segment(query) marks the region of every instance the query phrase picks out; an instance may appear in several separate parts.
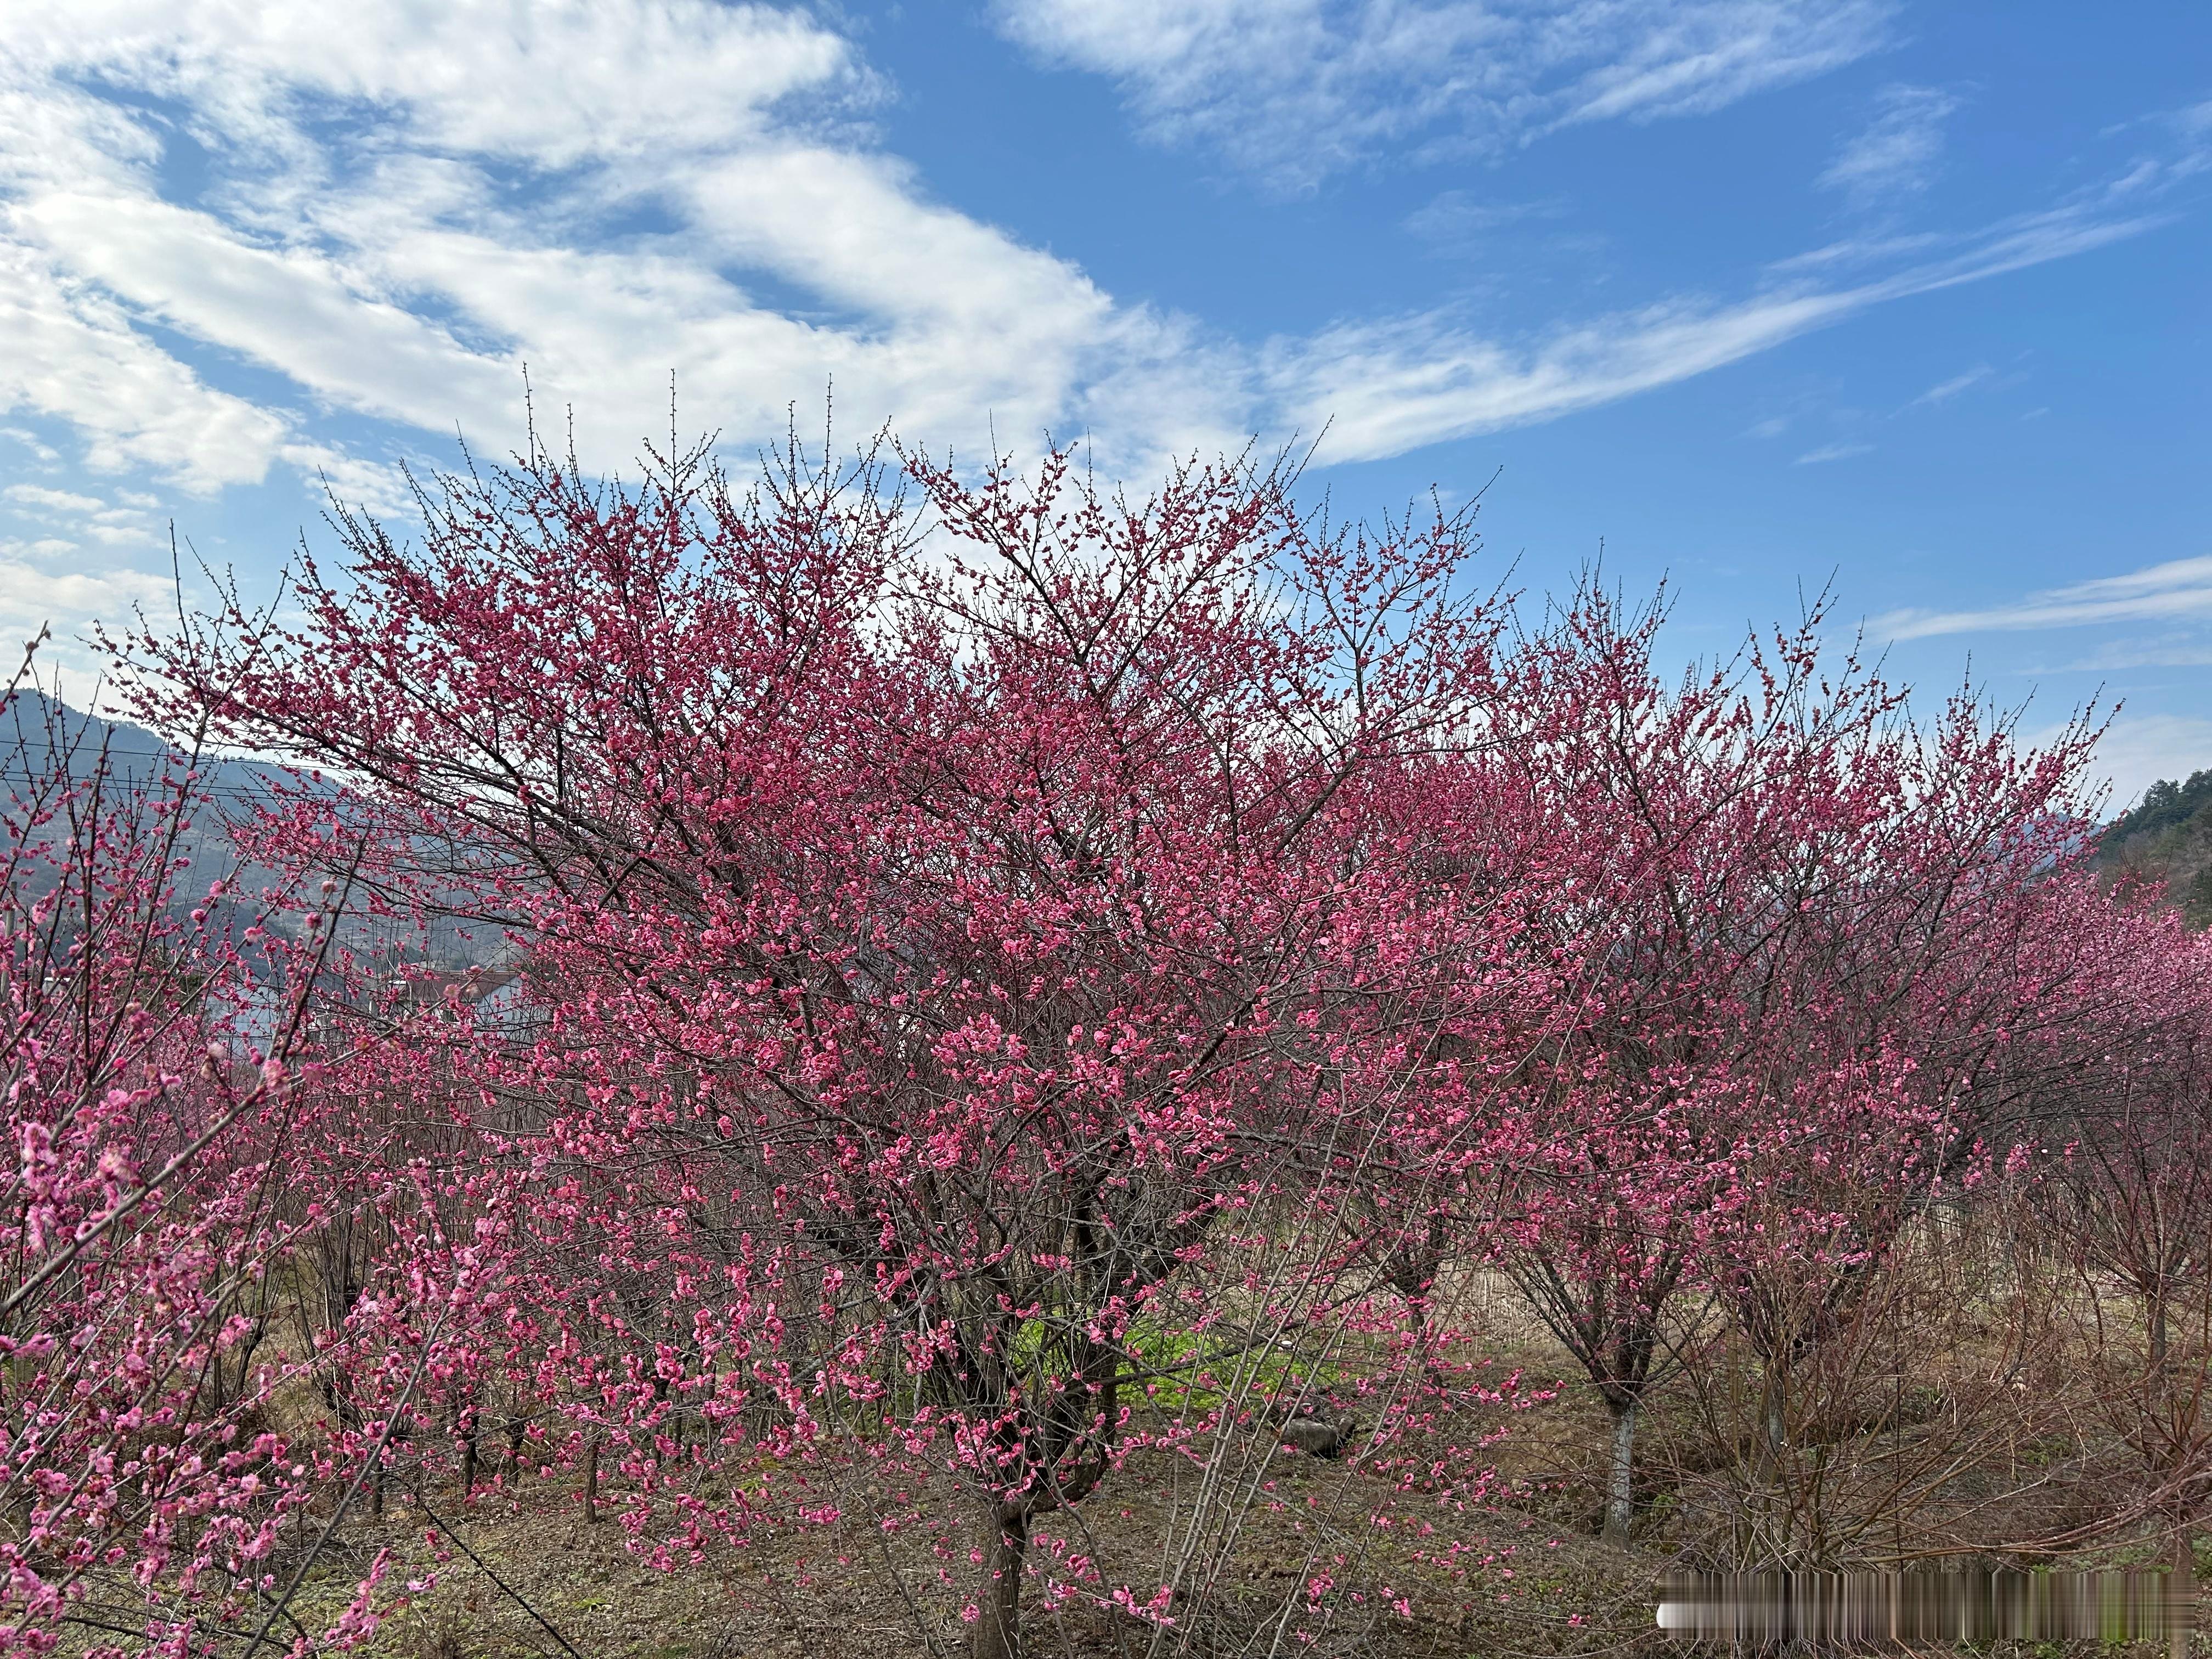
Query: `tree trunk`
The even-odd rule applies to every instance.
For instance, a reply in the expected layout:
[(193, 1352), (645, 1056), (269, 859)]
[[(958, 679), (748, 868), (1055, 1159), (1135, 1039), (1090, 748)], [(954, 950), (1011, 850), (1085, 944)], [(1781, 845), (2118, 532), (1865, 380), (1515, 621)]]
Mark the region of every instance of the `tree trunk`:
[(1624, 1546), (1627, 1543), (1632, 1516), (1632, 1480), (1634, 1438), (1640, 1403), (1633, 1398), (1618, 1406), (1610, 1398), (1606, 1401), (1613, 1417), (1603, 1535), (1607, 1541)]
[(976, 1601), (979, 1610), (970, 1647), (970, 1659), (1018, 1659), (1021, 1652), (1018, 1604), (1028, 1540), (1029, 1518), (1025, 1510), (1016, 1505), (1001, 1505), (986, 1528), (985, 1555)]
[(1432, 1389), (1440, 1386), (1441, 1380), (1431, 1326), (1431, 1303), (1440, 1269), (1442, 1251), (1436, 1243), (1434, 1222), (1430, 1223), (1425, 1233), (1423, 1247), (1417, 1250), (1401, 1250), (1394, 1260), (1389, 1277), (1407, 1311), (1408, 1322), (1421, 1357), (1421, 1375), (1424, 1383)]

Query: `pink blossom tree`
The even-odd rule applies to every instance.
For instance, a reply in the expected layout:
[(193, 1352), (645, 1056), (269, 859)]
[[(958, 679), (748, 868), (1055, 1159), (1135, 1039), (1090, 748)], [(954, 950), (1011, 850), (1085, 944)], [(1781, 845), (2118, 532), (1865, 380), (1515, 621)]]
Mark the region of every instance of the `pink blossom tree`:
[[(2007, 723), (1963, 700), (1920, 730), (1879, 676), (1820, 648), (1821, 617), (1675, 683), (1656, 665), (1657, 611), (1632, 617), (1590, 590), (1528, 637), (1499, 599), (1468, 601), (1465, 520), (1338, 532), (1298, 510), (1282, 469), (1183, 466), (1143, 501), (1098, 491), (1062, 455), (968, 477), (920, 455), (812, 464), (793, 445), (743, 492), (698, 454), (655, 457), (635, 483), (598, 483), (542, 451), (425, 495), (422, 545), (343, 515), (344, 572), (302, 565), (293, 621), (240, 605), (123, 642), (139, 708), (168, 730), (204, 729), (307, 769), (242, 836), (257, 858), (305, 876), (343, 849), (348, 891), (391, 924), (465, 927), (518, 979), (495, 1016), (435, 975), (336, 956), (318, 1015), (334, 1054), (311, 1164), (352, 1171), (357, 1196), (296, 1235), (334, 1265), (322, 1315), (331, 1469), (476, 1489), (486, 1413), (505, 1413), (513, 1468), (569, 1464), (664, 1565), (763, 1526), (834, 1520), (841, 1468), (949, 1472), (976, 1504), (972, 1652), (1014, 1654), (1036, 1523), (1081, 1508), (1140, 1449), (1212, 1453), (1298, 1410), (1322, 1352), (1359, 1359), (1359, 1457), (1449, 1412), (1439, 1282), (1485, 1259), (1511, 1273), (1607, 1407), (1607, 1530), (1629, 1531), (1638, 1413), (1675, 1360), (1670, 1310), (1691, 1292), (1757, 1352), (1777, 1455), (1805, 1367), (1911, 1217), (2063, 1103), (2127, 1013), (2124, 915), (2082, 877), (2073, 793), (2089, 732), (2024, 752)], [(1082, 1594), (1156, 1622), (1184, 1617), (1181, 1570), (1160, 1584), (1084, 1583)]]
[[(0, 766), (8, 794), (0, 824), (0, 1066), (4, 1066), (7, 1161), (0, 1212), (0, 1480), (1, 1651), (47, 1652), (70, 1634), (90, 1654), (204, 1652), (215, 1636), (272, 1621), (286, 1528), (331, 1468), (270, 1429), (270, 1402), (310, 1364), (272, 1336), (272, 1285), (295, 1233), (288, 1159), (316, 1108), (313, 1067), (303, 1068), (302, 988), (322, 947), (318, 928), (292, 938), (253, 923), (234, 941), (218, 923), (229, 884), (219, 879), (198, 902), (177, 895), (175, 876), (212, 811), (191, 756), (126, 756), (20, 676), (0, 694)], [(349, 1640), (374, 1629), (380, 1565), (333, 1631), (283, 1634)]]
[[(1083, 1501), (1137, 1442), (1221, 1427), (1218, 1413), (1166, 1425), (1137, 1407), (1195, 1350), (1253, 1340), (1208, 1266), (1230, 1237), (1391, 1161), (1370, 1156), (1412, 1135), (1463, 1155), (1509, 1132), (1499, 1079), (1557, 1018), (1560, 949), (1529, 950), (1524, 893), (1447, 880), (1417, 835), (1425, 779), (1455, 765), (1493, 674), (1498, 617), (1451, 597), (1471, 542), (1457, 520), (1376, 541), (1322, 532), (1294, 509), (1280, 472), (1184, 467), (1141, 504), (1096, 493), (1057, 455), (1030, 483), (997, 469), (975, 487), (918, 457), (907, 465), (938, 544), (919, 556), (914, 513), (878, 465), (809, 466), (793, 452), (748, 495), (691, 457), (658, 465), (637, 487), (595, 487), (544, 453), (424, 502), (430, 535), (420, 552), (349, 520), (349, 587), (303, 570), (296, 628), (233, 611), (182, 636), (138, 641), (147, 708), (169, 723), (197, 719), (346, 781), (331, 811), (380, 837), (368, 878), (503, 933), (526, 954), (535, 1036), (475, 1046), (458, 1062), (483, 1099), (516, 1103), (509, 1152), (544, 1393), (617, 1444), (641, 1506), (679, 1458), (669, 1425), (686, 1409), (705, 1425), (690, 1455), (828, 1456), (840, 1413), (890, 1426), (894, 1449), (958, 1470), (981, 1504), (982, 1560), (971, 1612), (978, 1659), (1016, 1652), (1027, 1539), (1037, 1516)], [(665, 1551), (752, 1523), (748, 1499), (689, 1496)], [(1117, 1601), (1167, 1618), (1169, 1587), (1122, 1586)]]
[(1904, 720), (1902, 695), (1849, 655), (1823, 652), (1821, 614), (1670, 685), (1652, 659), (1661, 611), (1625, 616), (1602, 594), (1586, 590), (1525, 658), (1500, 746), (1568, 854), (1563, 896), (1585, 933), (1589, 1018), (1528, 1080), (1547, 1123), (1506, 1213), (1503, 1263), (1588, 1376), (1613, 1417), (1605, 1529), (1626, 1535), (1638, 1406), (1674, 1362), (1667, 1306), (1680, 1291), (1718, 1298), (1761, 1358), (1771, 1442), (1783, 1437), (1791, 1369), (1918, 1205), (2018, 1125), (2069, 1063), (2065, 1035), (2095, 1027), (2096, 965), (2058, 966), (2081, 884), (2075, 785), (2094, 732), (2077, 725), (2043, 752), (2019, 750), (2009, 726), (1962, 698), (1924, 732)]

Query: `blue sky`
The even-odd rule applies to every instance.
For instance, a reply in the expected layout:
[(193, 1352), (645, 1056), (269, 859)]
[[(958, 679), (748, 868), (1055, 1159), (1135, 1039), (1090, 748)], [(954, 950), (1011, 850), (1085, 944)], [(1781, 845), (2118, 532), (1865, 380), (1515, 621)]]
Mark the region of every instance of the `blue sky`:
[(672, 373), (684, 419), (743, 456), (832, 382), (847, 433), (890, 419), (909, 439), (966, 453), (1087, 435), (1104, 466), (1140, 480), (1170, 452), (1326, 432), (1310, 483), (1355, 514), (1481, 489), (1492, 555), (1540, 592), (1595, 558), (1633, 593), (1670, 580), (1680, 652), (1710, 651), (1827, 583), (1900, 674), (1939, 696), (1966, 676), (2046, 726), (2096, 693), (2124, 702), (2106, 757), (2119, 793), (2212, 762), (2212, 8), (1817, 0), (1014, 0), (778, 8), (671, 0), (485, 4), (17, 0), (0, 13), (0, 637), (52, 620), (63, 638), (167, 592), (167, 526), (262, 592), (302, 530), (321, 544), (319, 478), (374, 509), (404, 505), (397, 470), (518, 443), (526, 362), (541, 410), (571, 409), (586, 461), (619, 467), (665, 422)]

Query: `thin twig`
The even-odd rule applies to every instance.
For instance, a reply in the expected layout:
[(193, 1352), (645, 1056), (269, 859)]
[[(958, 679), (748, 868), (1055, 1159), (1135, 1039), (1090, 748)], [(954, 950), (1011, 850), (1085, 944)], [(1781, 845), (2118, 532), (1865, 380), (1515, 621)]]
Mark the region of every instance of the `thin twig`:
[(582, 1659), (561, 1632), (536, 1610), (521, 1595), (501, 1579), (485, 1562), (474, 1553), (455, 1530), (434, 1511), (419, 1492), (416, 1495), (416, 1501), (428, 1518), (444, 1533), (454, 1544), (499, 1589), (511, 1599), (555, 1639), (571, 1659)]

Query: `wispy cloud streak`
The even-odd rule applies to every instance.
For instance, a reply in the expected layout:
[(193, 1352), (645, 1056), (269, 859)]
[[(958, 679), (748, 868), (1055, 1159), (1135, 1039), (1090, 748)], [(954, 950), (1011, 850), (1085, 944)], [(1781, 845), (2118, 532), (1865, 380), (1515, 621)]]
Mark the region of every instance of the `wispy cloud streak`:
[(1803, 81), (1864, 57), (1884, 44), (1896, 8), (1891, 0), (1550, 0), (1505, 8), (1470, 0), (1128, 0), (1109, 7), (1090, 0), (997, 0), (1000, 30), (1047, 62), (1105, 75), (1120, 85), (1142, 130), (1164, 143), (1194, 143), (1281, 188), (1297, 189), (1370, 159), (1387, 145), (1422, 154), (1496, 151), (1563, 127), (1606, 120), (1638, 121), (1708, 112), (1765, 89)]
[(1883, 88), (1877, 97), (1877, 113), (1870, 125), (1844, 145), (1817, 182), (1823, 187), (1840, 191), (1860, 210), (1888, 204), (1925, 191), (1933, 181), (1944, 147), (1944, 124), (1960, 106), (1956, 95), (1935, 87), (1895, 84)]
[(2125, 574), (2032, 593), (2015, 602), (1981, 609), (1936, 611), (1908, 610), (1892, 612), (1870, 623), (1871, 629), (1899, 641), (1976, 632), (2045, 629), (2101, 623), (2212, 619), (2212, 556), (2193, 556), (2160, 563)]
[(1987, 364), (1979, 364), (1930, 387), (1913, 400), (1913, 407), (1939, 405), (1991, 379), (1995, 371)]
[[(1073, 263), (942, 203), (858, 125), (882, 89), (850, 42), (807, 15), (685, 0), (628, 0), (520, 15), (495, 28), (473, 14), (175, 6), (149, 0), (56, 0), (0, 41), (0, 405), (74, 429), (88, 467), (208, 494), (293, 469), (390, 500), (398, 492), (374, 442), (462, 429), (495, 450), (518, 440), (523, 364), (549, 407), (574, 402), (581, 448), (619, 456), (665, 419), (668, 375), (740, 446), (775, 435), (791, 401), (814, 402), (830, 381), (848, 414), (977, 447), (988, 432), (1091, 434), (1107, 465), (1139, 469), (1159, 453), (1330, 428), (1324, 459), (1360, 460), (1568, 414), (1703, 374), (1888, 301), (2083, 252), (2158, 222), (2156, 167), (1973, 233), (1844, 243), (1770, 269), (1744, 293), (1666, 297), (1514, 337), (1478, 329), (1449, 307), (1344, 319), (1255, 343), (1216, 322), (1117, 299)], [(1510, 135), (1564, 122), (1685, 113), (1869, 47), (1889, 12), (1869, 0), (1711, 0), (1688, 7), (1566, 0), (1513, 11), (1514, 28), (1545, 27), (1483, 70)], [(1414, 64), (1456, 61), (1489, 27), (1466, 4), (1290, 0), (1250, 12), (1254, 25), (1322, 45), (1352, 28), (1381, 87)], [(1158, 20), (1197, 40), (1246, 16), (1247, 0), (1158, 1)], [(186, 191), (163, 168), (183, 134), (208, 176)]]

